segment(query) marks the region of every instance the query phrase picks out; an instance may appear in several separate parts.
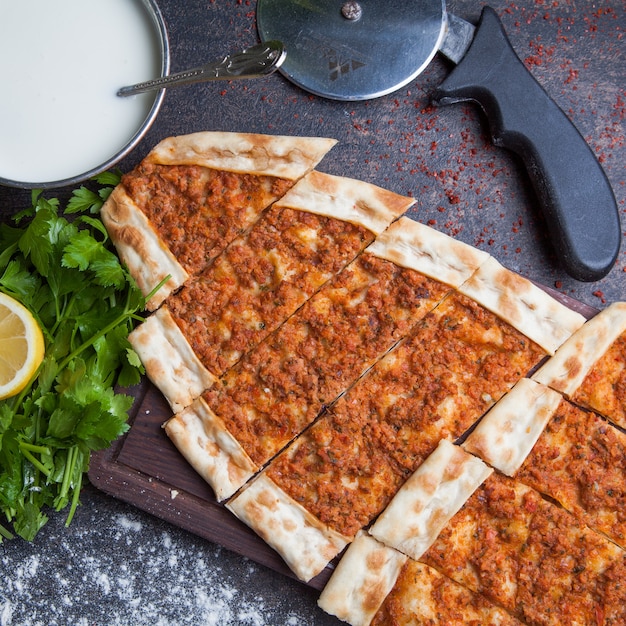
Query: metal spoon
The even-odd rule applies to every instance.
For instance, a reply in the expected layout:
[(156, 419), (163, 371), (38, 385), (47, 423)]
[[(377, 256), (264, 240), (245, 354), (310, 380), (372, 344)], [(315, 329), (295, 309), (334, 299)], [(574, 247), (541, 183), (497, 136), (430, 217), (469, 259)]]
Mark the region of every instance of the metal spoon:
[(283, 44), (278, 41), (269, 41), (224, 57), (220, 60), (209, 63), (202, 66), (160, 78), (120, 88), (117, 93), (118, 96), (128, 96), (162, 88), (215, 80), (225, 80), (260, 77), (273, 73), (284, 61), (286, 54)]

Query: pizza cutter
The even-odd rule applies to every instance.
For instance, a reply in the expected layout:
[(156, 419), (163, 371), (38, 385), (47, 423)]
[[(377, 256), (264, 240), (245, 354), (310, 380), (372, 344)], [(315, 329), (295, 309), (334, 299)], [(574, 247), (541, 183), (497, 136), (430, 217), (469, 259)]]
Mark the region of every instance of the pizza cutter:
[(607, 177), (591, 149), (569, 119), (536, 81), (515, 53), (494, 10), (485, 6), (476, 26), (446, 11), (444, 0), (257, 0), (257, 25), (262, 41), (279, 40), (285, 45), (286, 57), (279, 71), (298, 86), (317, 95), (336, 100), (365, 100), (389, 94), (415, 79), (439, 51), (457, 65), (434, 93), (434, 102), (440, 105), (474, 100), (487, 115), (494, 145), (512, 150), (522, 158), (541, 204), (555, 249), (566, 271), (579, 281), (595, 281), (606, 275), (615, 263), (620, 248), (621, 228), (616, 201)]

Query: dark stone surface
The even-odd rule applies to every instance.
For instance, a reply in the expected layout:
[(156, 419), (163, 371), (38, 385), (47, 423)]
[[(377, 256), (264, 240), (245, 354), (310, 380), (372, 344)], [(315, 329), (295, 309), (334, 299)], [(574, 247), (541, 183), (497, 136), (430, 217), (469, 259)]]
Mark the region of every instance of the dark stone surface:
[[(158, 120), (137, 149), (119, 165), (124, 171), (134, 166), (157, 141), (169, 135), (205, 130), (221, 130), (335, 137), (340, 141), (318, 169), (365, 180), (418, 199), (411, 216), (493, 254), (503, 265), (598, 309), (626, 296), (626, 250), (622, 249), (615, 267), (607, 277), (596, 283), (580, 283), (566, 276), (554, 258), (545, 226), (524, 170), (516, 156), (491, 146), (483, 114), (470, 104), (433, 108), (429, 97), (451, 66), (437, 56), (421, 76), (398, 92), (373, 101), (350, 103), (328, 101), (303, 92), (279, 75), (256, 81), (196, 85), (168, 91)], [(337, 624), (315, 607), (317, 593), (87, 487), (82, 505), (69, 530), (63, 527), (63, 517), (56, 514), (32, 545), (17, 540), (0, 546), (0, 624)], [(591, 4), (583, 0), (554, 3), (547, 0), (497, 1), (491, 3), (500, 16), (514, 48), (551, 96), (569, 116), (601, 160), (615, 192), (622, 221), (626, 210), (625, 144), (626, 66), (624, 35), (626, 16), (623, 1), (607, 0)], [(173, 72), (255, 43), (255, 2), (244, 0), (159, 0), (169, 32)], [(0, 216), (5, 218), (29, 203), (29, 192), (0, 187)], [(449, 9), (470, 20), (477, 20), (481, 5), (467, 0), (449, 1)], [(65, 196), (67, 189), (47, 194)]]

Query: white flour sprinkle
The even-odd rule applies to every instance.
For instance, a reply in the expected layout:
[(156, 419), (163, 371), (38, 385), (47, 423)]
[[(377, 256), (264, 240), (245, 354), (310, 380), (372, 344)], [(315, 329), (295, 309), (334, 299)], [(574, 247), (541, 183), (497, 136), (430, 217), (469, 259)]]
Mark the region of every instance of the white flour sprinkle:
[(142, 525), (139, 521), (131, 519), (125, 515), (119, 515), (116, 520), (118, 524), (122, 529), (127, 530), (131, 530), (139, 533), (142, 529)]
[(314, 598), (298, 608), (298, 596), (306, 591), (302, 586), (223, 549), (120, 504), (117, 512), (102, 516), (96, 507), (81, 506), (70, 529), (63, 527), (64, 517), (54, 517), (32, 544), (18, 540), (0, 545), (0, 626), (186, 626), (313, 626), (338, 623), (310, 613), (316, 610)]

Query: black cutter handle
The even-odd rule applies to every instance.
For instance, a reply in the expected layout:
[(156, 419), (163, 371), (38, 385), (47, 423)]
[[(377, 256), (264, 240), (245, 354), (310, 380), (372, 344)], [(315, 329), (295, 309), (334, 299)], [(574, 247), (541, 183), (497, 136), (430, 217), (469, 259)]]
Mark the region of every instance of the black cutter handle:
[(518, 154), (524, 162), (543, 209), (553, 244), (566, 271), (579, 281), (596, 281), (607, 274), (615, 263), (620, 248), (621, 230), (616, 200), (606, 175), (593, 152), (569, 119), (536, 81), (515, 53), (494, 10), (486, 6), (483, 11), (470, 48), (459, 64), (442, 83), (434, 96), (435, 104), (446, 104), (469, 100), (477, 102), (487, 115), (494, 145), (504, 147)]

